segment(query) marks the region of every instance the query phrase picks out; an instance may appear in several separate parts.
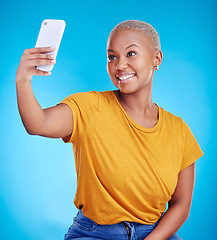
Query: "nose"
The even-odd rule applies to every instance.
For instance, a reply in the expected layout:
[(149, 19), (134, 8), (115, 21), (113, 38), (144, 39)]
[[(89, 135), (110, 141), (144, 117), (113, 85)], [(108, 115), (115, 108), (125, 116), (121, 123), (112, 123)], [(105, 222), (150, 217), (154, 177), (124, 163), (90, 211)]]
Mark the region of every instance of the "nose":
[(121, 59), (121, 57), (117, 63), (116, 68), (118, 70), (122, 70), (127, 68), (128, 67), (128, 63), (127, 63), (126, 59)]

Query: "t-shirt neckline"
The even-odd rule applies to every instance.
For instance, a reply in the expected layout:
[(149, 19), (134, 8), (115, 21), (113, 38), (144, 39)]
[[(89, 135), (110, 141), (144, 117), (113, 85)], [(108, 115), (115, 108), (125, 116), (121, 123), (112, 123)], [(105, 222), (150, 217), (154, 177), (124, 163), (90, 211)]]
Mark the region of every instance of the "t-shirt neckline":
[(126, 112), (121, 105), (114, 92), (115, 91), (110, 91), (113, 97), (113, 98), (118, 105), (121, 110), (131, 124), (136, 128), (144, 132), (150, 133), (155, 132), (159, 129), (162, 123), (162, 110), (156, 103), (154, 104), (158, 107), (159, 113), (159, 117), (158, 121), (155, 125), (154, 127), (150, 128), (145, 127), (139, 124), (132, 119)]

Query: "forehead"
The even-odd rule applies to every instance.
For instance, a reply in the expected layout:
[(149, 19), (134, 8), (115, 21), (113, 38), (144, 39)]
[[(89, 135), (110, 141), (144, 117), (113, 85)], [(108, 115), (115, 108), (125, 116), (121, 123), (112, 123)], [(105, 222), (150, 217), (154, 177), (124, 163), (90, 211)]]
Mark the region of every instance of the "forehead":
[(151, 41), (147, 35), (143, 32), (138, 30), (128, 29), (120, 29), (116, 31), (109, 37), (107, 47), (109, 49), (121, 48), (125, 48), (130, 45), (132, 44), (136, 44), (137, 45), (141, 48), (145, 47), (146, 48), (153, 48), (153, 45)]

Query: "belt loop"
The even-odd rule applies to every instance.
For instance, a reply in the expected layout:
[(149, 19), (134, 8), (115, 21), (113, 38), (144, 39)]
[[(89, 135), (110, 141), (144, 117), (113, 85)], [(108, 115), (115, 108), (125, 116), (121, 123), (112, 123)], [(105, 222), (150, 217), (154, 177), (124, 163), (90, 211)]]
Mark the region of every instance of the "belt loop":
[(125, 227), (127, 231), (128, 237), (129, 240), (131, 239), (131, 236), (129, 227), (127, 223), (125, 221), (124, 223)]
[(124, 220), (124, 224), (126, 228), (128, 235), (129, 240), (136, 240), (137, 239), (135, 235), (135, 229), (133, 223), (125, 221)]

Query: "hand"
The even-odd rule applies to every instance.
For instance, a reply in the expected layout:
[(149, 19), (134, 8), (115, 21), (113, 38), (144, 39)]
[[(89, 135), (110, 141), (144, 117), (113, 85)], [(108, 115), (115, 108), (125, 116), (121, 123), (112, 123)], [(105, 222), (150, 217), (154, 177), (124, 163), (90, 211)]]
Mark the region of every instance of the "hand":
[(23, 54), (17, 71), (16, 78), (16, 82), (26, 82), (31, 80), (33, 75), (48, 76), (52, 73), (49, 72), (42, 71), (36, 69), (35, 66), (46, 65), (52, 65), (56, 63), (55, 59), (55, 55), (49, 54), (44, 54), (54, 50), (54, 48), (48, 47), (40, 47), (42, 48), (38, 48), (26, 49)]

